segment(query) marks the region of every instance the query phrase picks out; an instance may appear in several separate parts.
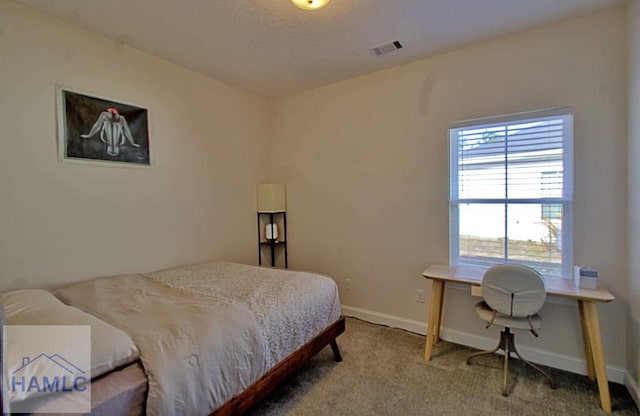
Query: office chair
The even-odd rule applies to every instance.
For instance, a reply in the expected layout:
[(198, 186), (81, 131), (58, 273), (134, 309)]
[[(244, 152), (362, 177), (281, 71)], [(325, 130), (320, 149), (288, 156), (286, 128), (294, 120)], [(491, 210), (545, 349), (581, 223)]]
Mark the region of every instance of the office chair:
[(554, 381), (547, 373), (521, 356), (515, 347), (514, 336), (510, 329), (523, 329), (528, 330), (537, 338), (542, 325), (542, 317), (537, 313), (545, 302), (546, 291), (543, 277), (535, 270), (529, 267), (513, 264), (502, 264), (493, 266), (487, 270), (483, 277), (481, 285), (484, 301), (477, 303), (475, 309), (478, 316), (487, 323), (486, 328), (494, 324), (504, 327), (500, 334), (500, 340), (498, 346), (491, 350), (475, 353), (467, 358), (466, 363), (470, 364), (471, 359), (477, 356), (494, 353), (499, 350), (504, 350), (503, 382), (502, 395), (507, 397), (508, 364), (512, 351), (522, 361), (544, 375), (548, 380), (552, 389), (556, 388)]

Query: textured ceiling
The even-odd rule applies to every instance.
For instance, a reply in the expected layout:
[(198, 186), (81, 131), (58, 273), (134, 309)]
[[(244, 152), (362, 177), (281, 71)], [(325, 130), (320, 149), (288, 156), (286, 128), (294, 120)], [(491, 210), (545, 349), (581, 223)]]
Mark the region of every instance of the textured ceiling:
[[(332, 0), (325, 8), (314, 11), (304, 11), (293, 6), (289, 0), (19, 0), (17, 1), (69, 22), (227, 83), (261, 95), (279, 97), (412, 61), (494, 37), (523, 30), (621, 4), (624, 0)], [(405, 48), (379, 57), (371, 53), (369, 48), (394, 40), (400, 40)]]

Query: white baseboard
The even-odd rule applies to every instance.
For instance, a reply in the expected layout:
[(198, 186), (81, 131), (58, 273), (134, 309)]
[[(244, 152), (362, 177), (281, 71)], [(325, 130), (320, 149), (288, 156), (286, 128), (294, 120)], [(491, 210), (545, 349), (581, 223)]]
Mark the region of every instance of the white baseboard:
[(640, 408), (640, 388), (636, 382), (630, 374), (626, 372), (625, 377), (624, 384), (627, 388), (630, 394), (635, 402), (637, 407)]
[(372, 323), (384, 325), (395, 328), (399, 328), (422, 335), (426, 335), (426, 323), (424, 322), (408, 319), (364, 309), (353, 307), (346, 305), (342, 305), (342, 314), (345, 316), (354, 317)]
[[(342, 311), (343, 315), (360, 319), (369, 322), (406, 330), (426, 336), (426, 322), (413, 320), (354, 307), (342, 304)], [(532, 362), (578, 374), (586, 375), (586, 364), (583, 358), (555, 353), (547, 351), (523, 346), (517, 349)], [(484, 337), (443, 327), (441, 331), (441, 338), (447, 341), (483, 350), (496, 347), (496, 339)], [(626, 385), (632, 395), (636, 393), (636, 404), (638, 389), (636, 385), (633, 392), (627, 383), (627, 378), (634, 385), (633, 381), (627, 374), (624, 368), (607, 365), (607, 376), (609, 381)]]

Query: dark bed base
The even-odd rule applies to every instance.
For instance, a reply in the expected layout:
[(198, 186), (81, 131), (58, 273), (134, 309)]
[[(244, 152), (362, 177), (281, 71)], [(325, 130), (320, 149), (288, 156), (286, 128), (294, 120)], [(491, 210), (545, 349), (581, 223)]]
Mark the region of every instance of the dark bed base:
[(282, 382), (326, 346), (330, 345), (333, 352), (335, 361), (340, 362), (342, 359), (337, 345), (336, 338), (345, 331), (345, 318), (341, 317), (318, 335), (269, 371), (259, 380), (249, 387), (239, 395), (235, 397), (212, 414), (216, 416), (239, 415), (244, 413), (255, 404), (266, 397), (270, 393)]

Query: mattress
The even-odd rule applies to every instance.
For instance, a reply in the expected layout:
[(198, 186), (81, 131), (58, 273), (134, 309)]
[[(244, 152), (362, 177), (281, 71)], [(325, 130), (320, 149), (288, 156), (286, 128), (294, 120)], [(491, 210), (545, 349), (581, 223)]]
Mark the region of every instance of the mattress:
[[(145, 410), (147, 391), (147, 379), (140, 361), (122, 368), (118, 369), (104, 375), (92, 381), (91, 408), (91, 416), (139, 416), (145, 414)], [(55, 406), (56, 396), (46, 397), (47, 406)], [(40, 413), (36, 412), (31, 415), (45, 416), (56, 415), (55, 413)], [(35, 410), (38, 405), (33, 402), (30, 407)], [(78, 394), (73, 391), (66, 394)]]

